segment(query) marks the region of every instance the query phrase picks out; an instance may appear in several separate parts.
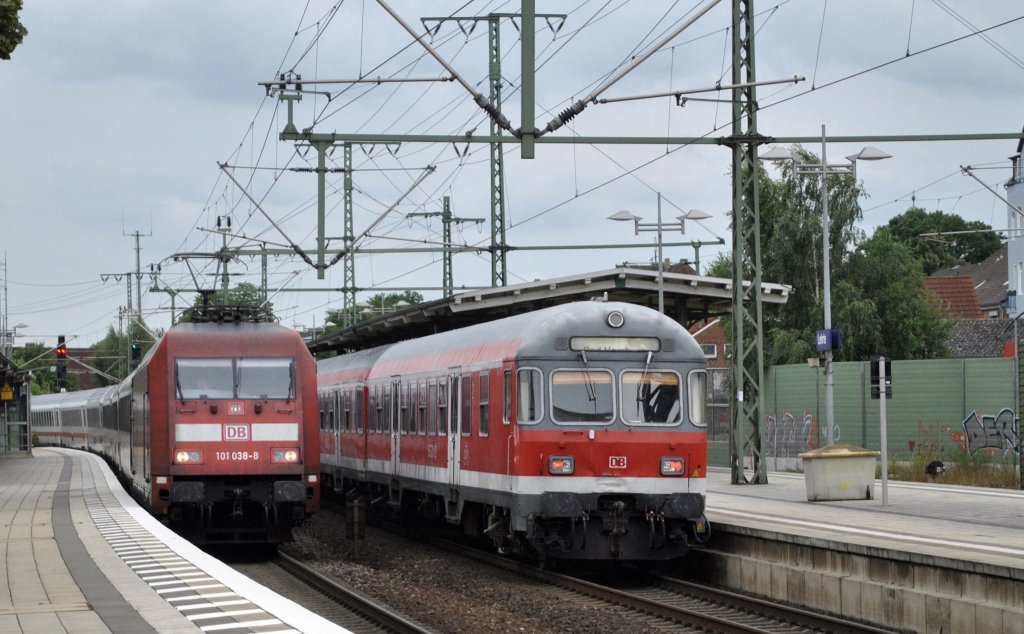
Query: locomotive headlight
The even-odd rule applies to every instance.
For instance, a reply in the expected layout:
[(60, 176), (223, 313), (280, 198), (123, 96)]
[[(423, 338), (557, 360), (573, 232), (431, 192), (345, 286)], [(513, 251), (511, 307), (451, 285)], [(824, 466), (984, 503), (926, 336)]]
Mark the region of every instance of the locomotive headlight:
[(272, 449), (272, 462), (279, 463), (297, 463), (299, 460), (299, 453), (297, 449)]
[(549, 473), (553, 475), (572, 475), (574, 472), (574, 457), (570, 456), (549, 456)]
[(660, 473), (664, 476), (680, 476), (684, 474), (685, 460), (681, 457), (669, 456), (671, 457), (662, 457), (660, 460)]
[(178, 464), (202, 464), (202, 454), (201, 450), (178, 450), (175, 455), (175, 462)]

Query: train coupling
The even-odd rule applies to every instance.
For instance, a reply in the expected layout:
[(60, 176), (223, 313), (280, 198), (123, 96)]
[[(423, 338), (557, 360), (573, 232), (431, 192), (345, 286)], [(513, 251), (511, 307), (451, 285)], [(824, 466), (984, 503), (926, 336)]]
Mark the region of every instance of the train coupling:
[(605, 519), (604, 528), (607, 533), (613, 536), (619, 536), (628, 534), (628, 518), (626, 514), (626, 504), (622, 501), (616, 501), (611, 505), (610, 514)]

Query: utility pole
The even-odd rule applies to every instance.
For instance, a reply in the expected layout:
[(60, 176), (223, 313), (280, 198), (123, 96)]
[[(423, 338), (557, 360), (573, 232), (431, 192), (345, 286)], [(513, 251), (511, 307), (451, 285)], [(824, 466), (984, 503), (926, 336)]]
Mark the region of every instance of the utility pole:
[[(754, 38), (755, 34), (753, 0), (732, 0), (732, 81), (732, 109), (733, 121), (732, 136), (725, 140), (732, 150), (733, 198), (733, 378), (734, 402), (731, 425), (730, 460), (732, 484), (767, 484), (766, 466), (762, 456), (764, 363), (759, 196), (758, 188), (759, 168), (756, 147), (768, 139), (758, 134), (756, 122), (757, 107)], [(744, 459), (749, 456), (752, 475), (748, 480), (744, 472)]]
[(140, 238), (144, 236), (150, 236), (153, 234), (142, 234), (137, 230), (130, 234), (124, 234), (133, 236), (135, 240), (136, 267), (135, 271), (136, 283), (136, 305), (135, 310), (140, 319), (142, 314), (141, 301), (142, 292), (141, 287), (142, 272), (141, 269), (141, 251)]
[[(8, 357), (12, 356), (14, 343), (13, 332), (9, 336), (8, 329), (8, 301), (7, 278), (7, 261), (6, 252), (4, 252), (3, 260), (0, 264), (0, 268), (3, 272), (2, 288), (0, 288), (2, 292), (2, 311), (0, 311), (0, 337), (3, 337), (0, 341), (0, 348)], [(8, 340), (8, 336), (12, 337)]]
[(453, 292), (451, 224), (472, 223), (484, 223), (484, 218), (461, 218), (452, 216), (450, 206), (450, 197), (446, 196), (443, 199), (443, 212), (435, 212), (413, 213), (407, 215), (408, 218), (419, 217), (441, 217), (443, 226), (443, 243), (444, 247), (443, 260), (442, 288), (444, 297), (451, 297)]

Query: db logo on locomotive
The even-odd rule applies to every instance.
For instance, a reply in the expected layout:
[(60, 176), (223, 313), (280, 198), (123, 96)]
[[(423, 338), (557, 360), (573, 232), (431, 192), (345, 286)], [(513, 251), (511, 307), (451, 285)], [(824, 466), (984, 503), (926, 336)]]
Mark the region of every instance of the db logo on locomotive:
[(233, 425), (223, 425), (223, 436), (225, 441), (245, 441), (250, 440), (250, 425), (231, 424)]
[(609, 456), (609, 468), (616, 469), (623, 469), (627, 468), (627, 456)]

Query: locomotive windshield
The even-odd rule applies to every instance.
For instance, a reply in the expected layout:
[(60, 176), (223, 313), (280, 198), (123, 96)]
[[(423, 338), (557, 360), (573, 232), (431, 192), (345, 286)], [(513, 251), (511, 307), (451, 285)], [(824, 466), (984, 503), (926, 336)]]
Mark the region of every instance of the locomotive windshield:
[(176, 389), (180, 399), (205, 399), (209, 398), (220, 399), (234, 397), (233, 359), (205, 359), (177, 359), (176, 364)]
[(669, 371), (641, 371), (632, 370), (621, 373), (622, 417), (626, 423), (675, 424), (681, 422), (680, 385), (680, 378), (677, 373)]
[(293, 364), (291, 359), (273, 358), (259, 359), (245, 358), (237, 360), (238, 380), (238, 398), (285, 399), (294, 399)]
[(586, 422), (609, 423), (613, 421), (614, 411), (613, 376), (608, 370), (584, 369), (582, 370), (555, 370), (551, 376), (551, 384), (552, 416), (555, 423), (575, 423)]
[(294, 379), (294, 361), (289, 358), (199, 358), (199, 359), (176, 359), (175, 387), (178, 399), (293, 399), (295, 394)]

